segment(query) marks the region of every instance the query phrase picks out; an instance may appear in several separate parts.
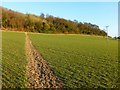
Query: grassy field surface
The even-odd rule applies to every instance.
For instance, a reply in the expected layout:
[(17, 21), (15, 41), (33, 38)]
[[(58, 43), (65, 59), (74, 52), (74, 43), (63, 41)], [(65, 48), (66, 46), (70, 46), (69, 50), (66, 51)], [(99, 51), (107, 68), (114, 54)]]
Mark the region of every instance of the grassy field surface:
[(70, 35), (58, 35), (38, 34), (29, 34), (33, 44), (42, 54), (44, 57), (49, 63), (54, 70), (56, 75), (63, 81), (63, 85), (66, 87), (75, 88), (77, 87), (82, 88), (86, 87), (89, 88), (96, 87), (109, 88), (113, 88), (117, 87), (116, 84), (118, 76), (118, 45), (117, 40), (106, 40), (105, 38), (101, 37), (90, 36)]
[(26, 72), (25, 71), (25, 66), (27, 62), (26, 60), (25, 51), (25, 35), (24, 33), (10, 32), (2, 32), (2, 87), (5, 88), (15, 88), (19, 87), (20, 88), (24, 88), (25, 86), (26, 81), (25, 76)]

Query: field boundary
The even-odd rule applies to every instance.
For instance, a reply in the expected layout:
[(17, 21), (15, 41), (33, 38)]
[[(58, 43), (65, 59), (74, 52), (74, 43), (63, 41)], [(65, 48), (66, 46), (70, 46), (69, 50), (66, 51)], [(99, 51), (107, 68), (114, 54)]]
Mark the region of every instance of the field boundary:
[(25, 33), (26, 37), (26, 41), (25, 45), (27, 58), (28, 63), (26, 67), (27, 72), (26, 73), (26, 74), (28, 81), (27, 87), (30, 88), (62, 88), (62, 83), (54, 73), (54, 72), (50, 66), (48, 65), (47, 61), (45, 61), (41, 54), (38, 52), (32, 44), (32, 43), (26, 31)]

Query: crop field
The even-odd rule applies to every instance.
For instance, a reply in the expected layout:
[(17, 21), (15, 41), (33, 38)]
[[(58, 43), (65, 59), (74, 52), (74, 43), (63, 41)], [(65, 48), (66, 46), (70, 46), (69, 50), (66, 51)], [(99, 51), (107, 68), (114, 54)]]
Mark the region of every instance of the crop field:
[(25, 68), (27, 61), (26, 62), (25, 49), (25, 35), (24, 33), (10, 32), (2, 32), (2, 87), (5, 88), (24, 88), (27, 81), (25, 77), (26, 71), (25, 73)]
[(106, 40), (106, 38), (93, 36), (89, 36), (71, 35), (62, 35), (42, 34), (31, 34), (29, 33), (30, 38), (32, 41), (32, 43), (39, 51), (48, 62), (55, 72), (56, 75), (62, 80), (63, 84), (64, 87), (77, 88), (86, 88), (84, 87), (91, 88), (96, 87), (96, 88), (100, 87), (101, 88), (113, 88), (117, 87), (118, 71), (118, 44), (117, 40), (111, 40), (113, 39)]
[[(49, 64), (53, 69), (55, 73), (62, 82), (63, 87), (76, 88), (113, 88), (117, 87), (118, 77), (118, 42), (117, 40), (109, 39), (107, 40), (106, 38), (94, 36), (74, 35), (70, 35), (60, 34), (62, 35), (54, 34), (37, 34), (29, 33), (28, 35), (30, 38), (34, 47), (41, 53), (43, 57)], [(5, 88), (14, 88), (18, 87), (19, 88), (23, 88), (27, 87), (28, 79), (27, 81), (26, 73), (26, 69), (27, 61), (25, 52), (25, 33), (11, 32), (4, 32), (6, 31), (2, 32), (2, 87)]]

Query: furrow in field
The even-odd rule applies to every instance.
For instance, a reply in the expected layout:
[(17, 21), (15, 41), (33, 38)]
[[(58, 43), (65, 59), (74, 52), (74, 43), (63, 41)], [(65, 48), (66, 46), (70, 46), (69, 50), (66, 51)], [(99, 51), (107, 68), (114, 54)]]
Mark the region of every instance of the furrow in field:
[(28, 58), (28, 63), (26, 69), (27, 67), (27, 77), (28, 77), (27, 79), (29, 80), (28, 87), (31, 88), (60, 88), (62, 87), (62, 83), (55, 75), (52, 69), (51, 68), (41, 55), (34, 47), (31, 42), (31, 40), (30, 40), (28, 35), (27, 34), (28, 33), (25, 33), (26, 35), (26, 54)]

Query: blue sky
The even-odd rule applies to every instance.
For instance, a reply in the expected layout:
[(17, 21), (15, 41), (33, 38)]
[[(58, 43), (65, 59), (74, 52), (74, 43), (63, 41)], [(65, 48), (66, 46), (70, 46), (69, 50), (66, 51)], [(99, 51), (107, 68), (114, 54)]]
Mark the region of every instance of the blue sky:
[(89, 22), (95, 24), (97, 24), (101, 29), (105, 29), (105, 26), (108, 25), (109, 25), (108, 31), (109, 29), (109, 35), (112, 36), (118, 36), (118, 3), (116, 2), (5, 2), (1, 4), (3, 5), (2, 6), (7, 8), (10, 9), (24, 13), (27, 13), (39, 15), (42, 13), (52, 15), (58, 17), (64, 18), (69, 20), (73, 20), (75, 19), (79, 21), (80, 22)]

